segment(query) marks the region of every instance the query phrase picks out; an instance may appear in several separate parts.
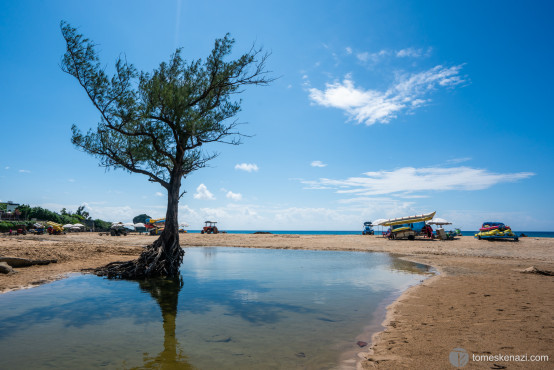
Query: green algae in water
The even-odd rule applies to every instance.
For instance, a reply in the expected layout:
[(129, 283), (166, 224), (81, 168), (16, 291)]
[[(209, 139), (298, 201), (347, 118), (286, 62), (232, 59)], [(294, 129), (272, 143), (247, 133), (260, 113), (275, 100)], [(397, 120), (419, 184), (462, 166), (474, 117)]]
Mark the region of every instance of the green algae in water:
[(430, 271), (426, 266), (410, 263), (382, 253), (308, 251), (207, 247), (187, 248), (180, 279), (171, 280), (125, 281), (109, 280), (89, 275), (79, 275), (39, 287), (0, 295), (0, 356), (3, 368), (16, 369), (41, 368), (94, 368), (243, 369), (298, 368), (321, 369), (338, 367), (340, 354), (356, 348), (355, 339), (370, 322), (376, 309), (387, 299), (421, 280)]

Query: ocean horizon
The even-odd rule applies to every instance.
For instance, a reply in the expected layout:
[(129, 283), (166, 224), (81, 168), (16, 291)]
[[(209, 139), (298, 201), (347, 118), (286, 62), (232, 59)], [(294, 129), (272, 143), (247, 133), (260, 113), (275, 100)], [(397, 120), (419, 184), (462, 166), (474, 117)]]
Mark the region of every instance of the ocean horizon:
[[(232, 234), (252, 234), (258, 232), (267, 232), (273, 234), (287, 234), (310, 235), (357, 235), (361, 234), (361, 230), (353, 230), (349, 231), (341, 230), (220, 230)], [(539, 237), (554, 238), (554, 231), (521, 231), (513, 230), (514, 233), (519, 236), (523, 234), (529, 237)], [(473, 236), (479, 231), (461, 231), (463, 236)], [(190, 233), (200, 233), (202, 230), (186, 230)], [(381, 231), (376, 231), (376, 235), (380, 235)], [(450, 230), (448, 227), (446, 230)]]

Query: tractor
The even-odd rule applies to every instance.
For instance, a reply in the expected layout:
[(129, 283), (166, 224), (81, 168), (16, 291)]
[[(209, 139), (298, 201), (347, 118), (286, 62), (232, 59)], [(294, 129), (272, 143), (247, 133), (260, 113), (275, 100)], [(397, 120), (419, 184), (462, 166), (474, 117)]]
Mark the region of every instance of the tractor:
[(127, 230), (123, 224), (121, 223), (113, 223), (110, 229), (110, 235), (113, 236), (119, 236), (124, 235), (122, 236), (127, 236)]
[(10, 230), (9, 235), (25, 235), (27, 234), (26, 225), (16, 225), (15, 228), (15, 230)]
[(216, 223), (218, 222), (207, 221), (206, 220), (205, 225), (201, 231), (201, 234), (218, 234), (219, 232), (218, 228), (216, 227)]
[(368, 221), (369, 222), (364, 222), (364, 228), (362, 232), (362, 235), (374, 235), (374, 231), (372, 227), (372, 222)]

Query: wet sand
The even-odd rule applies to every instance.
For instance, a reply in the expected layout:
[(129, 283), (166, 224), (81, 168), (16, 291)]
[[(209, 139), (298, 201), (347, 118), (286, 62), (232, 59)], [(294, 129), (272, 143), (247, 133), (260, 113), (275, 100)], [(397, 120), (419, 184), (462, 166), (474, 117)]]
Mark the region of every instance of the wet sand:
[[(436, 268), (440, 274), (407, 291), (388, 307), (383, 331), (375, 335), (371, 346), (360, 349), (358, 367), (386, 369), (409, 368), (441, 369), (454, 368), (449, 361), (449, 353), (455, 348), (463, 348), (469, 353), (470, 363), (464, 368), (523, 368), (550, 369), (554, 360), (554, 277), (531, 273), (521, 273), (523, 269), (533, 266), (543, 270), (554, 271), (554, 238), (523, 238), (518, 242), (490, 242), (465, 236), (453, 241), (424, 240), (408, 241), (391, 241), (375, 236), (349, 235), (286, 235), (220, 234), (216, 235), (184, 234), (181, 238), (181, 246), (214, 246), (386, 252), (398, 254), (409, 260), (427, 264)], [(135, 234), (125, 237), (100, 236), (96, 233), (75, 233), (61, 236), (0, 236), (0, 256), (21, 257), (31, 259), (57, 259), (58, 263), (16, 269), (17, 273), (12, 275), (0, 275), (0, 292), (34, 286), (63, 277), (70, 273), (98, 267), (110, 262), (135, 259), (145, 246), (157, 238)], [(549, 355), (549, 362), (472, 361), (472, 354), (509, 355)]]

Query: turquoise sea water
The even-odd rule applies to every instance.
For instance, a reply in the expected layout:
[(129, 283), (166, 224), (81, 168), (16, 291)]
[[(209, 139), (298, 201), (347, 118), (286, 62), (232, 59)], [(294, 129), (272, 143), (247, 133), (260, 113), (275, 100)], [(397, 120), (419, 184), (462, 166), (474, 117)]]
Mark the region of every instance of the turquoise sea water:
[[(287, 234), (310, 235), (360, 235), (362, 230), (356, 231), (326, 231), (281, 230), (225, 230), (229, 233), (244, 234), (251, 234), (257, 231), (264, 231), (269, 232), (273, 234)], [(515, 234), (519, 235), (523, 233), (529, 237), (539, 237), (554, 238), (554, 232), (528, 231), (520, 231), (514, 230)], [(462, 235), (467, 236), (473, 236), (479, 231), (466, 231), (462, 230)], [(188, 230), (188, 232), (193, 233), (200, 233), (200, 230)], [(447, 225), (444, 230), (451, 230)], [(376, 231), (376, 236), (379, 232), (381, 231)]]
[(360, 351), (356, 344), (365, 327), (384, 315), (384, 306), (409, 286), (418, 283), (430, 274), (429, 267), (404, 261), (384, 253), (251, 249), (216, 247), (187, 248), (179, 280), (121, 281), (109, 280), (90, 275), (79, 275), (31, 289), (0, 294), (0, 358), (4, 369), (81, 369), (96, 368), (119, 369), (139, 368), (214, 369), (316, 369), (337, 368), (346, 353)]

